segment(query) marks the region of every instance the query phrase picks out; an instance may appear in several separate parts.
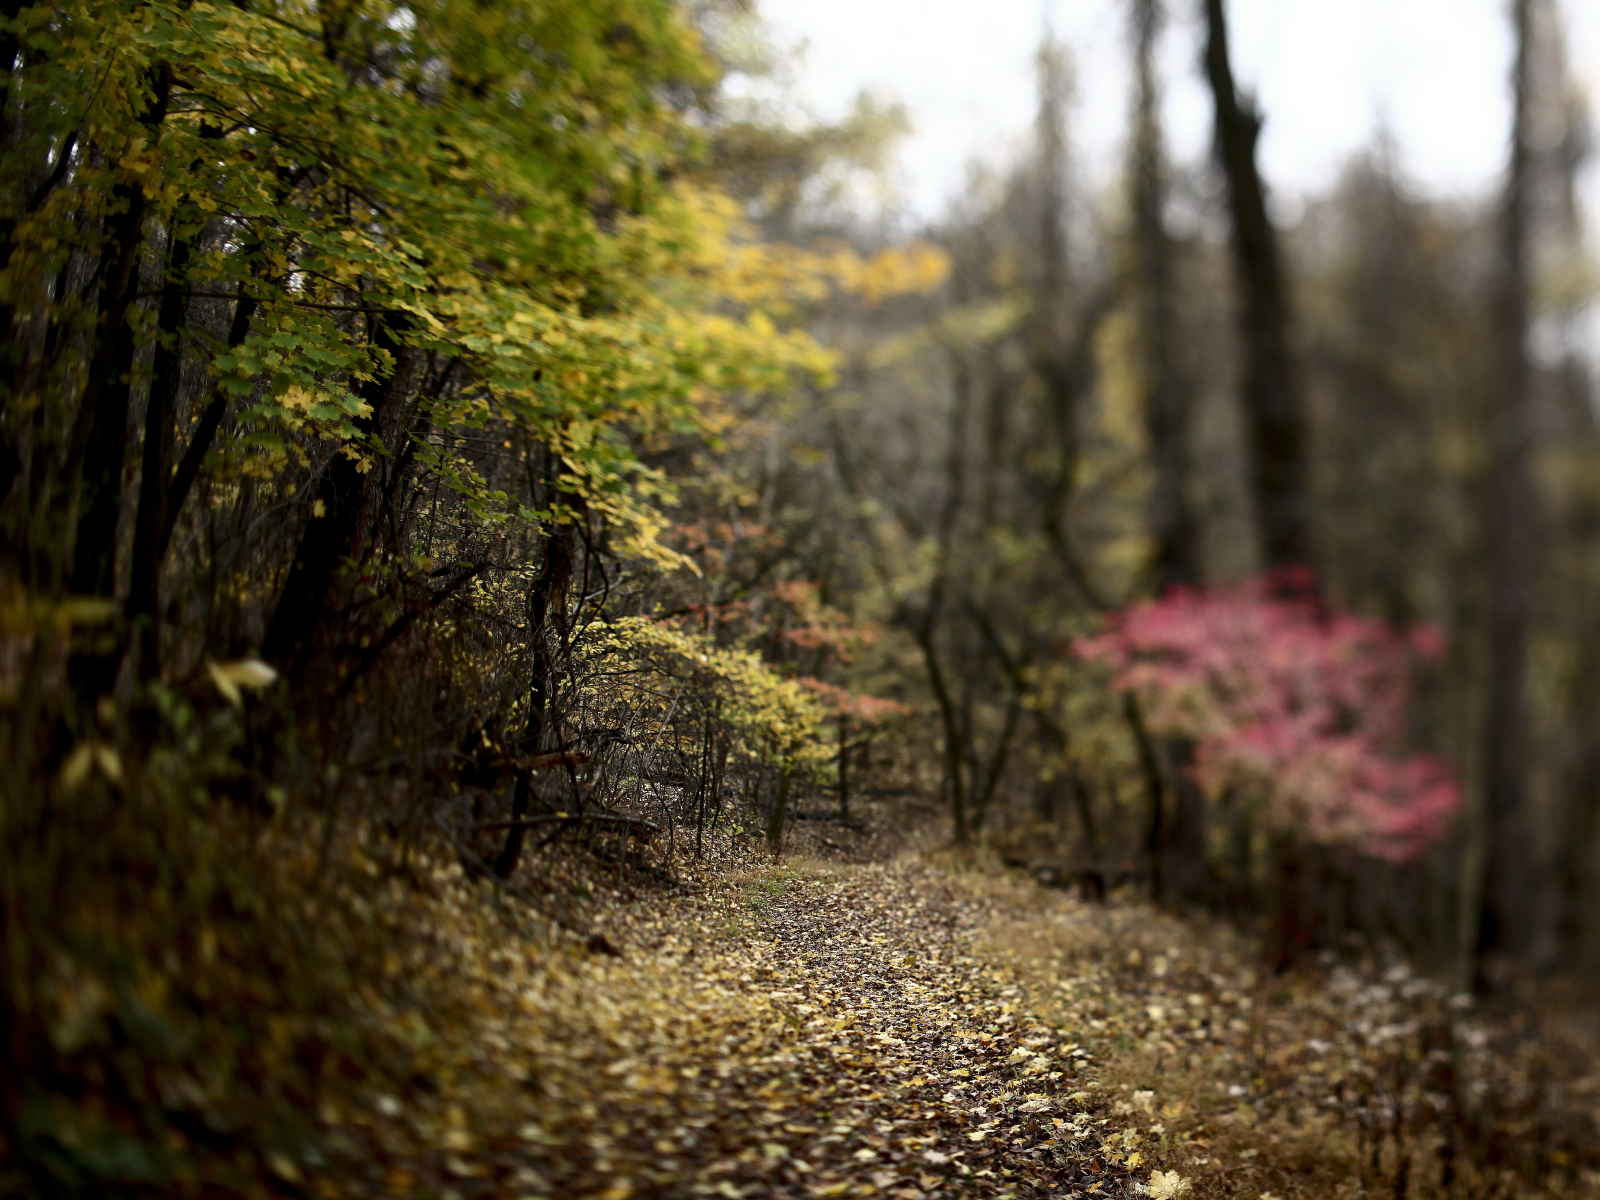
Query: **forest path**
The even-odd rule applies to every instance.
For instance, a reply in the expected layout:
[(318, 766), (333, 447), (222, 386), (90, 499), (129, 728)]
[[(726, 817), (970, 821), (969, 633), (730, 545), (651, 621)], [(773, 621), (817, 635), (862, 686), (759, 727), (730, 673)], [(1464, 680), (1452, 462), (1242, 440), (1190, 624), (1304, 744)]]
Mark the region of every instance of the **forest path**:
[[(1508, 1024), (1493, 1058), (1480, 1053), (1495, 1031), (1400, 963), (1330, 964), (1286, 976), (1263, 973), (1248, 943), (1223, 927), (1181, 922), (1139, 902), (1082, 903), (1011, 876), (916, 858), (859, 866), (812, 862), (793, 869), (714, 855), (685, 864), (668, 892), (662, 876), (542, 873), (521, 894), (524, 904), (446, 860), (389, 881), (397, 937), (383, 977), (359, 984), (390, 1032), (383, 1055), (347, 1077), (266, 1155), (272, 1188), (247, 1195), (486, 1200), (893, 1197), (897, 1200), (1147, 1196), (1151, 1200), (1300, 1200), (1384, 1194), (1492, 1194), (1502, 1165), (1466, 1159), (1457, 1117), (1435, 1103), (1440, 1046), (1457, 1034), (1479, 1057), (1462, 1060), (1470, 1085), (1526, 1099), (1557, 1059), (1512, 1052), (1524, 1030)], [(1554, 1177), (1549, 1141), (1529, 1151), (1527, 1178)], [(576, 904), (556, 925), (539, 918), (565, 899)], [(1395, 1111), (1410, 1111), (1406, 1128), (1394, 1134)], [(1574, 1042), (1579, 1066), (1595, 1055)]]
[[(548, 1030), (533, 1051), (532, 1075), (542, 1093), (539, 1123), (522, 1126), (515, 1155), (495, 1156), (519, 1194), (557, 1196), (892, 1197), (1008, 1197), (1130, 1194), (1130, 1168), (1141, 1162), (1114, 1124), (1083, 1111), (1086, 1054), (1067, 1033), (1028, 1014), (1016, 978), (974, 951), (997, 915), (994, 900), (935, 870), (905, 864), (758, 874), (707, 892), (663, 921), (631, 930), (619, 958), (592, 957), (531, 1008), (568, 1024), (566, 1039)], [(483, 1162), (457, 1165), (457, 1193), (477, 1192)]]
[(767, 997), (785, 1017), (793, 1038), (783, 1053), (764, 1060), (732, 1090), (743, 1095), (724, 1127), (746, 1126), (747, 1150), (706, 1167), (706, 1178), (725, 1178), (741, 1195), (1054, 1195), (1066, 1184), (1111, 1183), (1110, 1154), (1099, 1143), (1100, 1123), (1076, 1115), (1068, 1097), (1085, 1052), (1022, 1011), (1020, 991), (1005, 973), (986, 966), (972, 948), (994, 914), (946, 881), (912, 870), (869, 868), (836, 876), (788, 880), (764, 914), (752, 945)]

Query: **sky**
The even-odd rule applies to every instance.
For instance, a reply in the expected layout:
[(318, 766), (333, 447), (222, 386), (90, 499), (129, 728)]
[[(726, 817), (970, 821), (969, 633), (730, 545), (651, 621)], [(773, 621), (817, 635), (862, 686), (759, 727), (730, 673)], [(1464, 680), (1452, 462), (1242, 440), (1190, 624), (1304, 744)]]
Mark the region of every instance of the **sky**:
[[(1241, 85), (1254, 90), (1267, 117), (1260, 148), (1262, 169), (1281, 203), (1325, 188), (1381, 123), (1392, 133), (1403, 170), (1417, 186), (1437, 195), (1478, 196), (1492, 187), (1505, 159), (1509, 114), (1507, 79), (1511, 48), (1504, 0), (1230, 0), (1229, 11), (1234, 68)], [(905, 103), (915, 126), (900, 155), (900, 182), (913, 218), (935, 219), (962, 185), (972, 158), (1002, 163), (1030, 128), (1035, 100), (1032, 57), (1047, 19), (1075, 56), (1078, 103), (1072, 137), (1091, 178), (1109, 179), (1120, 158), (1129, 97), (1127, 0), (757, 0), (778, 45), (802, 47), (793, 83), (797, 98), (821, 118), (841, 116), (864, 87)], [(1167, 0), (1170, 17), (1160, 56), (1168, 145), (1178, 160), (1192, 160), (1207, 152), (1212, 106), (1198, 67), (1202, 37), (1199, 0)], [(1562, 0), (1574, 74), (1600, 109), (1600, 0)], [(1600, 164), (1591, 164), (1583, 183), (1592, 239), (1600, 208)]]

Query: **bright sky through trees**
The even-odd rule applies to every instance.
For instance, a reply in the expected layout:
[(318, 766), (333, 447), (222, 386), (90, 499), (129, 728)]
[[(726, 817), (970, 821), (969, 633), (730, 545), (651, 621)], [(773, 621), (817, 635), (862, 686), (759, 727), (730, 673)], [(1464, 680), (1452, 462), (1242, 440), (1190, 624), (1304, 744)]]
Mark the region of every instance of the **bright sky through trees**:
[[(1268, 117), (1262, 147), (1265, 174), (1284, 196), (1324, 187), (1382, 119), (1393, 133), (1407, 174), (1429, 190), (1470, 194), (1489, 186), (1504, 161), (1509, 109), (1506, 82), (1511, 47), (1503, 4), (1495, 0), (1232, 0), (1229, 6), (1236, 67), (1243, 82), (1257, 90)], [(1034, 104), (1032, 55), (1047, 15), (1075, 55), (1080, 105), (1075, 133), (1097, 177), (1117, 160), (1128, 103), (1126, 3), (1114, 0), (779, 0), (762, 0), (760, 8), (782, 44), (807, 43), (796, 83), (798, 97), (822, 115), (838, 115), (862, 87), (878, 86), (907, 105), (917, 128), (902, 152), (906, 197), (917, 216), (933, 217), (962, 183), (972, 155), (992, 159), (1031, 123)], [(1163, 54), (1168, 141), (1180, 159), (1191, 159), (1207, 149), (1211, 108), (1198, 67), (1198, 3), (1169, 0), (1170, 21)], [(1569, 0), (1562, 5), (1569, 29), (1572, 69), (1592, 98), (1600, 93), (1600, 3)], [(1585, 188), (1590, 213), (1600, 212), (1600, 168), (1590, 164)]]

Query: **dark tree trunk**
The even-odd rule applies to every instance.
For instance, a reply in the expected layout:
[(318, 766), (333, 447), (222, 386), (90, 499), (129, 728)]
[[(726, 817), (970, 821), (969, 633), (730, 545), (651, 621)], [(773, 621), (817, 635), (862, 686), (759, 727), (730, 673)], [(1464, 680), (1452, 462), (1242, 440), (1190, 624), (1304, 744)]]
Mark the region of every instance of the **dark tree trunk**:
[(840, 823), (848, 823), (850, 818), (849, 805), (848, 759), (850, 750), (848, 716), (841, 712), (839, 719), (837, 777)]
[(1177, 365), (1173, 243), (1164, 220), (1167, 188), (1158, 91), (1153, 58), (1163, 16), (1160, 0), (1134, 0), (1134, 28), (1137, 95), (1134, 119), (1134, 289), (1138, 313), (1141, 369), (1145, 382), (1145, 418), (1154, 474), (1150, 506), (1151, 535), (1155, 543), (1153, 569), (1155, 589), (1159, 594), (1176, 585), (1194, 584), (1198, 576), (1197, 525), (1188, 497), (1190, 404)]
[[(173, 473), (163, 506), (164, 518), (155, 559), (157, 570), (170, 542), (171, 535), (184, 504), (225, 415), (228, 404), (228, 393), (218, 388), (202, 413), (183, 455)], [(257, 303), (251, 296), (242, 295), (236, 303), (228, 341), (229, 349), (237, 348), (247, 336)]]
[[(75, 427), (72, 458), (78, 477), (71, 588), (77, 594), (108, 596), (114, 591), (115, 541), (121, 506), (121, 479), (125, 457), (136, 333), (130, 317), (138, 292), (138, 262), (142, 247), (146, 198), (141, 184), (121, 182), (113, 188), (112, 215), (108, 220), (108, 236), (102, 259), (95, 345)], [(152, 97), (141, 120), (154, 133), (165, 119), (171, 83), (171, 71), (163, 65), (153, 71)]]
[[(575, 545), (574, 527), (569, 523), (555, 525), (545, 536), (543, 565), (529, 592), (527, 604), (527, 633), (531, 655), (531, 671), (527, 695), (528, 715), (517, 746), (521, 756), (530, 757), (543, 749), (559, 658), (566, 640), (566, 620)], [(509, 878), (520, 860), (527, 827), (514, 825), (509, 828), (506, 839), (492, 869), (502, 878)], [(513, 800), (512, 820), (517, 822), (530, 814), (533, 797), (530, 773), (523, 769), (518, 774)], [(554, 459), (549, 475), (559, 480), (561, 463)]]
[[(314, 501), (322, 507), (323, 516), (312, 518), (304, 531), (263, 641), (262, 656), (282, 670), (296, 691), (303, 680), (329, 616), (329, 603), (342, 560), (362, 557), (360, 543), (370, 493), (378, 486), (379, 472), (363, 472), (355, 458), (337, 451), (319, 478)], [(358, 395), (369, 408), (368, 414), (352, 422), (363, 441), (380, 429), (390, 407), (402, 404), (410, 384), (410, 351), (402, 344), (397, 319), (386, 315), (377, 322), (374, 338), (376, 346), (390, 355), (395, 365), (389, 378), (364, 381)]]
[(792, 767), (787, 765), (781, 770), (766, 833), (769, 853), (775, 857), (781, 852), (784, 829), (794, 772)]
[[(1145, 420), (1153, 467), (1149, 529), (1153, 541), (1152, 582), (1157, 593), (1198, 582), (1197, 522), (1188, 499), (1190, 406), (1177, 363), (1173, 243), (1164, 221), (1167, 187), (1154, 54), (1163, 19), (1161, 0), (1134, 0), (1133, 25), (1137, 87), (1133, 134), (1134, 264), (1133, 290), (1138, 321), (1139, 364), (1144, 380)], [(1183, 739), (1162, 739), (1162, 749), (1169, 764), (1175, 800), (1172, 823), (1163, 831), (1157, 852), (1167, 859), (1161, 878), (1176, 899), (1200, 900), (1205, 873), (1205, 814), (1202, 794), (1187, 776), (1193, 757), (1193, 744)]]
[(1123, 695), (1124, 716), (1134, 740), (1144, 786), (1147, 809), (1146, 815), (1145, 854), (1150, 878), (1151, 898), (1158, 903), (1166, 899), (1164, 863), (1167, 835), (1165, 825), (1165, 785), (1155, 746), (1146, 731), (1140, 706), (1132, 692)]
[(1484, 954), (1501, 953), (1520, 956), (1528, 945), (1530, 904), (1529, 835), (1525, 806), (1527, 630), (1534, 555), (1534, 495), (1528, 460), (1534, 435), (1530, 367), (1526, 350), (1528, 331), (1528, 250), (1531, 0), (1516, 0), (1512, 9), (1515, 42), (1513, 125), (1501, 230), (1501, 275), (1495, 322), (1500, 363), (1499, 403), (1492, 435), (1492, 488), (1490, 630), (1490, 691), (1484, 743), (1486, 756), (1485, 808), (1488, 855), (1479, 916), (1477, 945), (1481, 969)]
[(169, 256), (157, 324), (157, 342), (145, 418), (140, 485), (135, 520), (126, 614), (132, 627), (139, 678), (157, 678), (160, 665), (160, 617), (159, 574), (170, 524), (168, 511), (175, 435), (175, 415), (183, 356), (182, 338), (190, 295), (186, 279), (191, 250), (191, 236), (174, 236)]
[(1252, 103), (1238, 94), (1230, 65), (1223, 0), (1206, 0), (1208, 38), (1204, 60), (1215, 104), (1215, 148), (1227, 180), (1232, 220), (1234, 260), (1242, 294), (1240, 325), (1244, 356), (1243, 397), (1250, 455), (1251, 481), (1259, 524), (1263, 564), (1270, 568), (1311, 565), (1304, 418), (1290, 347), (1290, 305), (1276, 234), (1267, 212), (1265, 191), (1256, 160), (1256, 145), (1262, 122)]

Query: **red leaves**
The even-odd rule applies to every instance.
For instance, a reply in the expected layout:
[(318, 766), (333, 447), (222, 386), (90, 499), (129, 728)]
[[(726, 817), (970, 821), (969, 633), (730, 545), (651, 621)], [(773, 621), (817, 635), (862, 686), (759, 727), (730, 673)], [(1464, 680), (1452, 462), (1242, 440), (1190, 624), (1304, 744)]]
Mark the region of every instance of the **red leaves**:
[(1214, 796), (1228, 793), (1264, 804), (1268, 822), (1326, 844), (1349, 843), (1394, 862), (1415, 859), (1440, 834), (1460, 805), (1460, 790), (1446, 764), (1431, 756), (1404, 754), (1411, 673), (1417, 659), (1442, 653), (1443, 637), (1432, 628), (1401, 634), (1382, 623), (1335, 610), (1315, 599), (1303, 580), (1279, 576), (1212, 590), (1175, 589), (1162, 599), (1138, 604), (1113, 617), (1106, 632), (1075, 643), (1077, 654), (1110, 667), (1115, 688), (1141, 698), (1152, 730), (1196, 739), (1195, 779)]
[(878, 725), (895, 717), (908, 715), (915, 711), (909, 706), (896, 700), (859, 693), (810, 677), (799, 677), (796, 681), (801, 687), (815, 694), (827, 707), (833, 716), (846, 718), (859, 727)]

